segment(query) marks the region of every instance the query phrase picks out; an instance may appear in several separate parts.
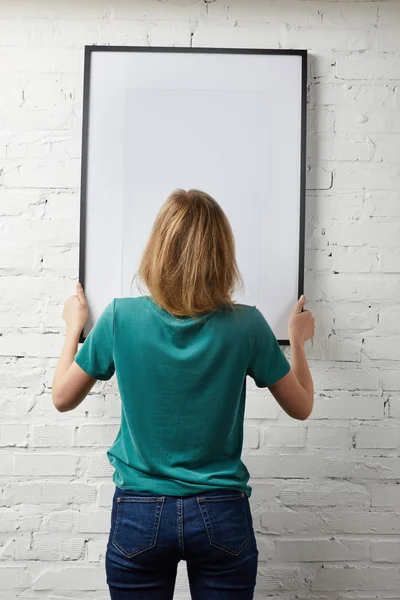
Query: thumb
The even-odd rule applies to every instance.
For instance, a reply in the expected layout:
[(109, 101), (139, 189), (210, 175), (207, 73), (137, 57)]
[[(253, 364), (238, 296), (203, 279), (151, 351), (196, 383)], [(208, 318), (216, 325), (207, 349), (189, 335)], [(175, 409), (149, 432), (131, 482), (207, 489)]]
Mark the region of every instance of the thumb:
[(83, 288), (80, 282), (79, 282), (76, 287), (77, 295), (82, 304), (86, 305), (86, 299), (84, 293)]
[(302, 295), (297, 302), (294, 311), (294, 313), (297, 314), (301, 313), (303, 309), (306, 302), (306, 299), (304, 295)]

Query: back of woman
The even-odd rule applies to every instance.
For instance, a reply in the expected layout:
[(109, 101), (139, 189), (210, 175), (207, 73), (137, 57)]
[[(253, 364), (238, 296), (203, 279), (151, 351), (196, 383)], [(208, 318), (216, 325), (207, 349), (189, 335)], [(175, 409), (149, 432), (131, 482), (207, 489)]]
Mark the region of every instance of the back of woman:
[[(223, 211), (212, 198), (201, 192), (179, 190), (172, 194), (159, 213), (143, 256), (139, 274), (149, 293), (139, 298), (116, 298), (107, 306), (66, 372), (53, 383), (53, 399), (59, 410), (69, 410), (80, 402), (97, 379), (108, 380), (116, 373), (122, 404), (121, 428), (107, 455), (114, 468), (115, 491), (106, 560), (107, 579), (112, 600), (167, 600), (173, 597), (177, 564), (186, 559), (192, 596), (196, 600), (245, 600), (253, 598), (258, 554), (248, 499), (251, 494), (248, 471), (241, 460), (247, 375), (251, 376), (259, 387), (268, 387), (289, 415), (306, 419), (312, 408), (312, 383), (303, 349), (304, 341), (312, 335), (314, 323), (309, 312), (303, 312), (304, 298), (299, 301), (289, 327), (293, 350), (292, 370), (263, 315), (253, 306), (234, 304), (232, 297), (236, 285), (241, 283), (235, 257), (233, 235)], [(77, 310), (66, 310), (66, 323), (74, 319), (86, 302), (82, 290), (78, 290)]]

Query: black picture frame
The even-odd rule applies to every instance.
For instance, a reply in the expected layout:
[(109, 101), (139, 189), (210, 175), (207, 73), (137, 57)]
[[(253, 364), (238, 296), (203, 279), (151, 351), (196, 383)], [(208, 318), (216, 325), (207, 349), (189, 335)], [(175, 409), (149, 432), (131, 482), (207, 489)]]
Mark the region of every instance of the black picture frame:
[[(84, 64), (83, 101), (81, 179), (80, 203), (79, 268), (79, 280), (85, 290), (86, 221), (87, 211), (87, 180), (89, 129), (89, 104), (91, 60), (93, 52), (112, 52), (181, 53), (242, 54), (267, 55), (293, 55), (301, 57), (302, 72), (301, 77), (301, 140), (300, 173), (299, 257), (298, 278), (298, 298), (304, 293), (305, 232), (306, 190), (307, 110), (308, 58), (307, 50), (234, 48), (162, 47), (95, 45), (85, 45)], [(289, 339), (278, 340), (280, 345), (290, 345)], [(83, 343), (85, 339), (82, 331), (80, 336), (79, 343)]]

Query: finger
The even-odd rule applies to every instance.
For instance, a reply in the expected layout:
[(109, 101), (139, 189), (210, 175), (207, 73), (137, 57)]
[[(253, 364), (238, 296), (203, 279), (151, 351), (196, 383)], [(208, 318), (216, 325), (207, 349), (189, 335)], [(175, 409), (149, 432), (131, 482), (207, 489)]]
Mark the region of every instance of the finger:
[(83, 288), (80, 282), (76, 285), (77, 295), (82, 304), (86, 304), (86, 299), (84, 293)]
[(302, 295), (297, 302), (295, 307), (294, 312), (298, 314), (302, 312), (304, 306), (306, 301), (306, 299), (304, 295)]

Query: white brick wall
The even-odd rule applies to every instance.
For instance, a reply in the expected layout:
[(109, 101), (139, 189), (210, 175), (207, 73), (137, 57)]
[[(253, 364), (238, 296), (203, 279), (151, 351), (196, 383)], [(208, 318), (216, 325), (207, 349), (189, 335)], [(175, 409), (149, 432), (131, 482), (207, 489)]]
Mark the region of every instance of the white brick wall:
[[(400, 2), (396, 0), (95, 0), (91, 1), (1, 0), (0, 7), (0, 594), (2, 600), (101, 600), (107, 598), (103, 564), (113, 485), (105, 450), (117, 431), (119, 407), (114, 384), (98, 384), (79, 410), (61, 416), (51, 406), (50, 385), (64, 330), (60, 312), (64, 299), (73, 292), (78, 266), (79, 183), (83, 45), (92, 43), (301, 48), (310, 49), (308, 140), (307, 296), (318, 319), (317, 335), (309, 350), (317, 390), (316, 407), (310, 422), (292, 423), (266, 393), (249, 386), (244, 459), (253, 475), (253, 512), (260, 550), (260, 570), (257, 597), (278, 600), (398, 600), (400, 596), (400, 485), (399, 436), (400, 426), (400, 220)], [(186, 581), (181, 573), (175, 597), (188, 599)]]

